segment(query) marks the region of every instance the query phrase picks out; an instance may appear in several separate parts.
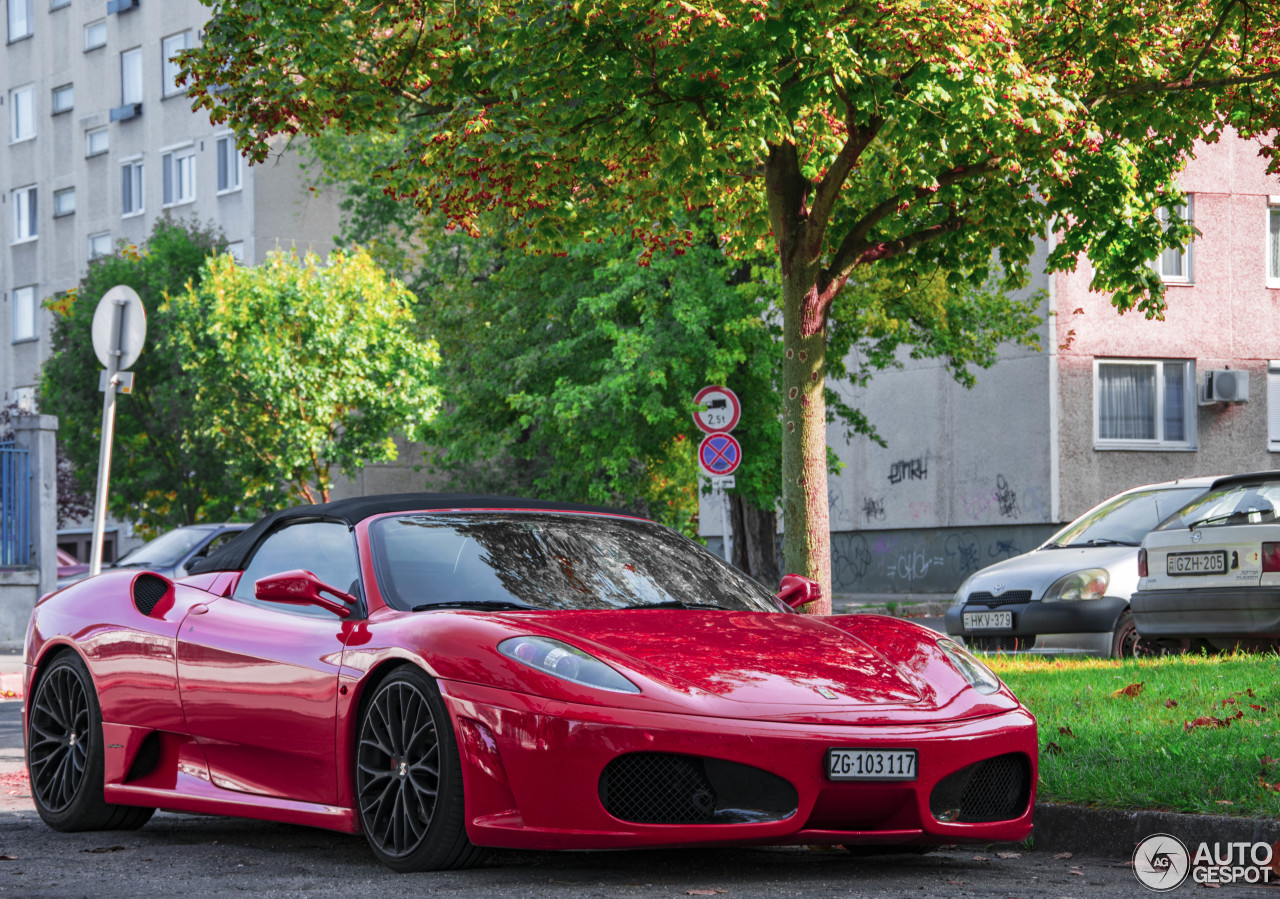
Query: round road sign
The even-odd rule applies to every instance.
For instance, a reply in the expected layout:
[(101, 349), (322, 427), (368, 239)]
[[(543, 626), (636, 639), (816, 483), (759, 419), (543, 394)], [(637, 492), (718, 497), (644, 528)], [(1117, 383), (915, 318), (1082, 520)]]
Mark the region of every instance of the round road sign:
[(713, 477), (718, 477), (731, 474), (740, 464), (742, 457), (741, 447), (737, 440), (727, 433), (713, 433), (704, 438), (699, 447), (698, 457), (700, 466), (704, 472)]
[(110, 359), (114, 354), (117, 359), (115, 371), (125, 371), (136, 362), (145, 342), (146, 330), (146, 314), (141, 299), (133, 289), (125, 285), (116, 285), (104, 294), (95, 310), (92, 326), (92, 341), (96, 356), (103, 366), (111, 369)]
[(708, 433), (727, 433), (733, 430), (741, 416), (741, 403), (733, 391), (724, 386), (706, 386), (696, 394), (694, 400), (700, 408), (694, 414), (695, 422), (700, 429)]

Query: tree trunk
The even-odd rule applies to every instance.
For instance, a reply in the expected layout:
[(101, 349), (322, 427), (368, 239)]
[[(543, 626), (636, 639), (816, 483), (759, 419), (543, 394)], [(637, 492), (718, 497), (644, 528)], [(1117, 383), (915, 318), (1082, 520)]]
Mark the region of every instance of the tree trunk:
[(810, 614), (830, 615), (832, 584), (827, 480), (825, 384), (826, 326), (817, 308), (816, 270), (808, 266), (795, 265), (783, 276), (783, 377), (784, 405), (782, 447), (782, 505), (784, 520), (784, 556), (787, 569), (814, 579), (821, 585), (822, 599), (804, 608)]
[(733, 535), (732, 564), (772, 591), (778, 590), (780, 575), (777, 554), (776, 531), (777, 519), (774, 509), (762, 509), (747, 502), (737, 494), (730, 494), (730, 518)]

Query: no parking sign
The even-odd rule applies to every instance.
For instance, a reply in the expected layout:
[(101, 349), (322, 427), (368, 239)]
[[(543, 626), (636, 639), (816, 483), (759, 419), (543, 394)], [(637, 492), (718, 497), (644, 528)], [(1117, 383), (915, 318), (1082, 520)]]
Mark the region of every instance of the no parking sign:
[(698, 457), (700, 466), (705, 473), (714, 478), (730, 475), (740, 464), (742, 457), (741, 447), (737, 440), (727, 433), (712, 433), (704, 438), (699, 447)]

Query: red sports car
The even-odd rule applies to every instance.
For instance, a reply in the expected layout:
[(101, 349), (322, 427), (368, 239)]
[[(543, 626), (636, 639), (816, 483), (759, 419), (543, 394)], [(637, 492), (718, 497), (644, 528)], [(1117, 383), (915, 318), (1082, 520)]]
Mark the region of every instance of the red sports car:
[(587, 849), (704, 844), (926, 844), (1022, 840), (1029, 835), (1037, 768), (1036, 721), (988, 669), (947, 637), (905, 621), (875, 616), (810, 617), (790, 608), (816, 598), (816, 583), (789, 575), (776, 596), (694, 543), (655, 522), (590, 507), (500, 498), (419, 494), (360, 498), (275, 512), (215, 551), (181, 582), (136, 569), (108, 572), (45, 597), (33, 612), (26, 642), (26, 751), (33, 796), (41, 817), (56, 830), (139, 828), (157, 808), (270, 819), (364, 834), (377, 857), (400, 872), (473, 864), (484, 847)]

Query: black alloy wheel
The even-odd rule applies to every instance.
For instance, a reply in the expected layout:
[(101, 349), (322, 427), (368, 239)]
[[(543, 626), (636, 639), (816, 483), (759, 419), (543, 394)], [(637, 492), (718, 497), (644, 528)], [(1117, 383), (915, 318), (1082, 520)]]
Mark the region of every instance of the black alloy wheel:
[(460, 757), (449, 716), (436, 686), (426, 674), (414, 666), (401, 666), (385, 677), (363, 704), (356, 755), (355, 784), (362, 825), (371, 848), (384, 864), (396, 871), (405, 872), (459, 868), (476, 864), (482, 851), (470, 843), (465, 833), (463, 791)]
[(103, 799), (104, 773), (101, 714), (91, 676), (83, 661), (72, 651), (58, 656), (40, 671), (28, 715), (27, 742), (27, 765), (34, 803), (44, 822), (59, 831), (134, 829), (143, 825), (151, 816), (155, 809), (109, 804)]
[(1119, 617), (1113, 635), (1111, 657), (1118, 658), (1145, 657), (1167, 653), (1158, 643), (1143, 638), (1137, 631), (1132, 612), (1127, 609)]

